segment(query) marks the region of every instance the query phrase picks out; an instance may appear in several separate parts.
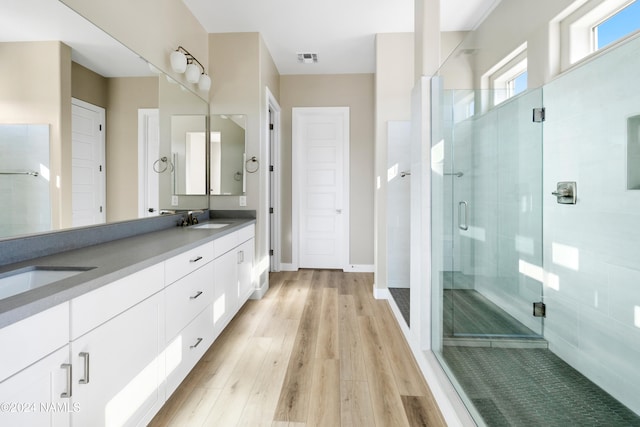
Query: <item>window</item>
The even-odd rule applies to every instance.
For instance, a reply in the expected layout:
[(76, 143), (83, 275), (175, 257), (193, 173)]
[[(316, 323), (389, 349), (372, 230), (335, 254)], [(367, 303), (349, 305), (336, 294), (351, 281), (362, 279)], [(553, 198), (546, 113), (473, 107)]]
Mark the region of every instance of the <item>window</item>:
[(640, 1), (636, 0), (630, 4), (597, 25), (593, 27), (594, 38), (594, 50), (600, 49), (640, 29)]
[(605, 48), (626, 37), (640, 30), (640, 0), (587, 0), (574, 3), (578, 6), (567, 11), (557, 18), (560, 24), (561, 70), (566, 70), (579, 61), (599, 50)]
[(492, 77), (493, 101), (494, 106), (526, 90), (527, 88), (527, 58), (521, 59), (522, 55), (518, 55), (517, 62), (513, 61), (509, 62), (506, 66), (497, 71)]

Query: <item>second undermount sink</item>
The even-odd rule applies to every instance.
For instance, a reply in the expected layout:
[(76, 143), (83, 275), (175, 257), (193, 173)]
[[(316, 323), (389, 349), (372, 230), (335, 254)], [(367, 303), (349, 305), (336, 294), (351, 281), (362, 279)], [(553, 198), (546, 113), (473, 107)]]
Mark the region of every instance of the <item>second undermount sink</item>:
[(95, 268), (96, 267), (55, 267), (31, 266), (0, 274), (0, 299), (2, 299), (50, 284)]
[(206, 223), (204, 224), (196, 225), (191, 228), (195, 229), (217, 229), (225, 227), (229, 225), (228, 223)]

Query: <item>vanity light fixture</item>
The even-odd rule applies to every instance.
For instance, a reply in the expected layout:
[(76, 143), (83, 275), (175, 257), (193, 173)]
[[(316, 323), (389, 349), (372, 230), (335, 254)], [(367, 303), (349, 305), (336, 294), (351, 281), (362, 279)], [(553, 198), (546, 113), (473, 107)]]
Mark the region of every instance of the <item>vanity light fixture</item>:
[(180, 46), (170, 54), (170, 60), (171, 66), (173, 71), (180, 74), (185, 73), (186, 80), (191, 83), (197, 83), (200, 91), (208, 91), (211, 86), (211, 79), (205, 72), (204, 66), (191, 54), (186, 49)]

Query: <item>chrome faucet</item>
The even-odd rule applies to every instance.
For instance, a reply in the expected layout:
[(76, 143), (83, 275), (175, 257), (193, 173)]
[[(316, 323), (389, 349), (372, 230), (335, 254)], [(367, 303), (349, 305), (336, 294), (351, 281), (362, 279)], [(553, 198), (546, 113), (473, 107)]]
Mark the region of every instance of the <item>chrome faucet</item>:
[(201, 210), (196, 210), (194, 211), (188, 211), (187, 213), (178, 223), (179, 226), (187, 226), (194, 225), (199, 223), (197, 216), (197, 214), (203, 213), (203, 211)]

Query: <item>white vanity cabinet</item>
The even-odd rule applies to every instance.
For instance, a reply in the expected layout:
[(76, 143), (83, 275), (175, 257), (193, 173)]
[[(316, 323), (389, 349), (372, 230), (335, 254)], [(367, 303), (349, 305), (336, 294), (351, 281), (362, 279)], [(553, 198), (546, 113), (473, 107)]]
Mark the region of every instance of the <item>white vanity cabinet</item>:
[(59, 427), (68, 426), (70, 422), (70, 413), (73, 409), (70, 397), (72, 390), (71, 374), (69, 360), (68, 331), (69, 304), (65, 303), (15, 323), (0, 330), (0, 340), (3, 349), (0, 356), (0, 426), (54, 426)]
[(250, 296), (253, 289), (252, 278), (254, 246), (254, 226), (252, 225), (241, 229), (236, 232), (223, 237), (215, 241), (216, 256), (215, 263), (215, 292), (214, 315), (216, 334), (220, 333)]
[[(165, 261), (166, 274), (168, 285), (165, 291), (166, 309), (166, 328), (167, 344), (165, 353), (166, 357), (166, 388), (168, 397), (173, 392), (213, 342), (214, 338), (213, 316), (214, 286), (214, 245), (212, 241), (195, 249)], [(172, 284), (169, 280), (178, 278)]]
[(71, 414), (72, 426), (146, 425), (165, 402), (164, 381), (165, 312), (164, 283), (164, 264), (158, 264), (71, 300), (71, 361), (73, 368), (73, 389), (72, 402), (79, 410)]

